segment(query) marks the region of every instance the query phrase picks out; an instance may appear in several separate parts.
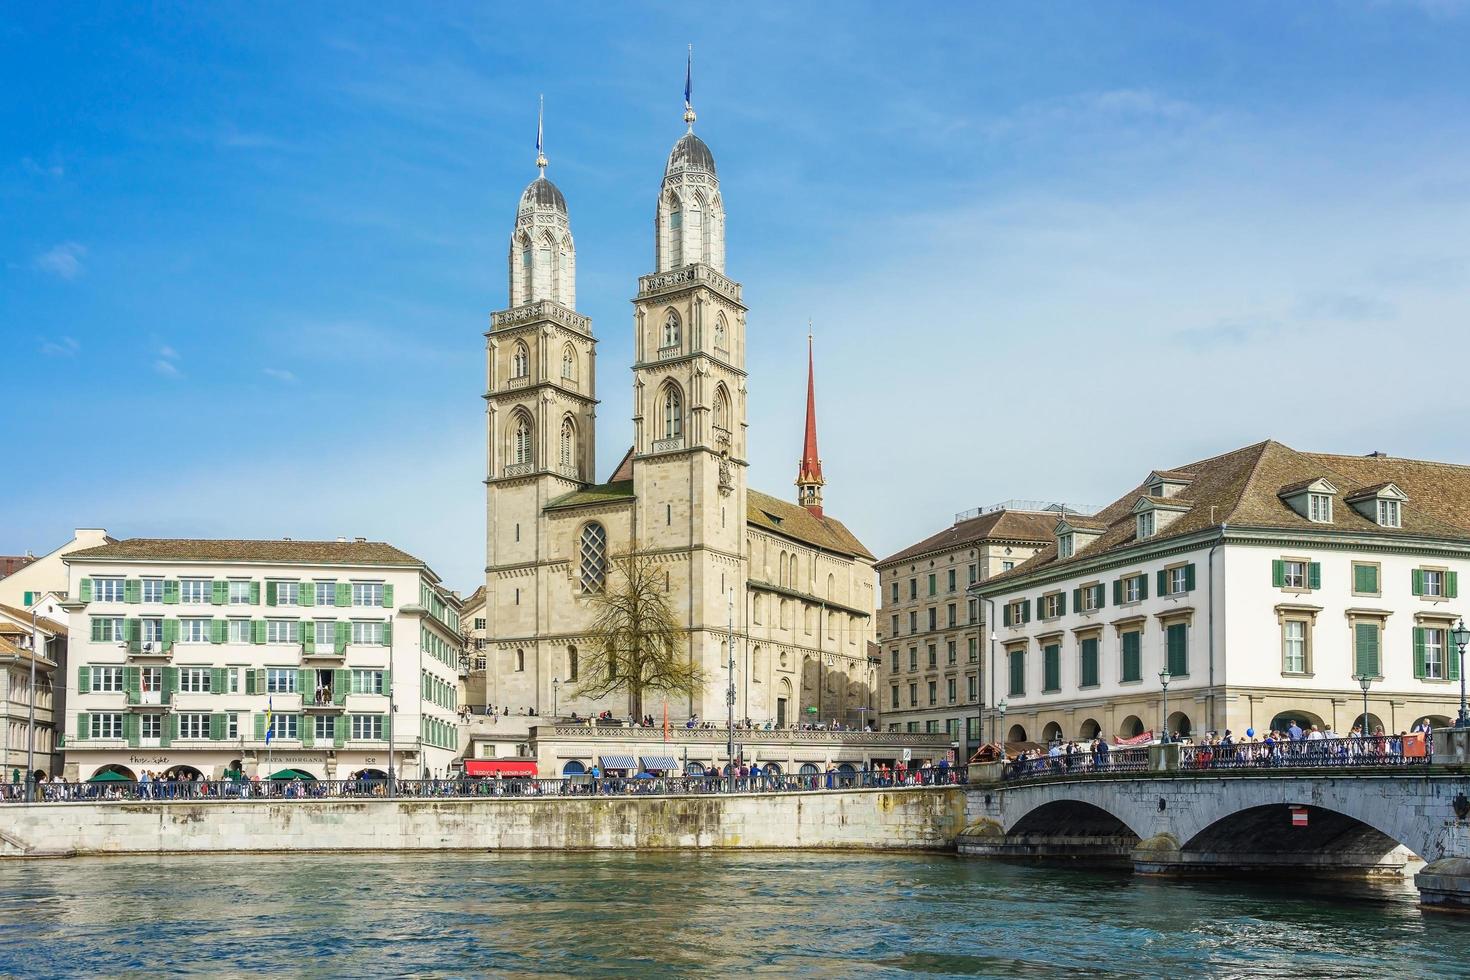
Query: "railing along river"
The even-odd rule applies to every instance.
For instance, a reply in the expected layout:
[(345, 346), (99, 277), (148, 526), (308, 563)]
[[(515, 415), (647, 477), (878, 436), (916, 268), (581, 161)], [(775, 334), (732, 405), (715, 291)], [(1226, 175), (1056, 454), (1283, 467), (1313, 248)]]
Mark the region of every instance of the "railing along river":
[[(965, 784), (967, 775), (966, 766), (940, 766), (898, 774), (888, 770), (747, 776), (688, 776), (524, 778), (520, 777), (411, 780), (363, 779), (341, 780), (190, 780), (145, 782), (119, 781), (68, 783), (44, 782), (36, 787), (39, 802), (102, 802), (109, 801), (186, 802), (240, 800), (423, 799), (529, 798), (652, 795), (695, 796), (927, 787)], [(27, 787), (19, 782), (0, 786), (0, 802), (25, 802)]]

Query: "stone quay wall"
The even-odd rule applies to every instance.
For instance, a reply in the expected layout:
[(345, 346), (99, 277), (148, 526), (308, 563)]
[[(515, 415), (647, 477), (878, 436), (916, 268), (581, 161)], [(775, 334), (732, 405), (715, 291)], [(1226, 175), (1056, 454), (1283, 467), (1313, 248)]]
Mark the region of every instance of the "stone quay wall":
[(216, 852), (455, 851), (637, 849), (951, 849), (965, 824), (964, 787), (946, 787), (726, 795), (503, 799), (142, 802), (9, 804), (0, 809), (0, 857), (23, 858)]

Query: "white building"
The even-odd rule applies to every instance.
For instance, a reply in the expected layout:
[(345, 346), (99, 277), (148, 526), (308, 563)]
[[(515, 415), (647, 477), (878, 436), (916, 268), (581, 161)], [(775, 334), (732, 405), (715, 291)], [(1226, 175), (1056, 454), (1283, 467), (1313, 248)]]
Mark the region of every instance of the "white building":
[(1172, 470), (1159, 470), (1093, 518), (1068, 516), (1055, 524), (1054, 540), (1028, 562), (971, 589), (995, 609), (997, 674), (1006, 698), (1004, 719), (990, 712), (999, 737), (1012, 741), (1140, 734), (1161, 729), (1165, 692), (1159, 671), (1168, 665), (1168, 726), (1178, 733), (1283, 728), (1292, 720), (1346, 734), (1364, 713), (1360, 677), (1367, 677), (1369, 725), (1398, 733), (1426, 718), (1443, 725), (1457, 714), (1459, 665), (1447, 632), (1463, 613), (1456, 577), (1470, 555), (1470, 467), (1373, 455), (1360, 457), (1305, 453), (1268, 441)]
[(318, 779), (347, 778), (364, 771), (387, 772), (390, 751), (401, 778), (438, 775), (458, 756), (457, 686), (462, 643), (456, 603), (425, 563), (385, 543), (372, 542), (128, 539), (68, 554), (71, 634), (64, 727), (65, 775), (82, 780), (108, 770), (135, 777), (145, 770), (217, 777), (234, 765), (263, 778), (281, 770), (295, 770)]

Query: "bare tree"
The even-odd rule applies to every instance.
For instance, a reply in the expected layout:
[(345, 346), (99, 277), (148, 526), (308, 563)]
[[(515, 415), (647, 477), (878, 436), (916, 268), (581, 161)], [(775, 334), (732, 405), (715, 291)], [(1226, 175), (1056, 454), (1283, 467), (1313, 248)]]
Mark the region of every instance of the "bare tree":
[(613, 558), (613, 567), (602, 591), (593, 595), (590, 601), (598, 616), (586, 634), (590, 649), (575, 696), (597, 699), (619, 692), (627, 692), (634, 717), (643, 717), (645, 692), (691, 697), (703, 688), (703, 673), (687, 654), (688, 630), (679, 626), (668, 602), (663, 565), (654, 556), (636, 552)]

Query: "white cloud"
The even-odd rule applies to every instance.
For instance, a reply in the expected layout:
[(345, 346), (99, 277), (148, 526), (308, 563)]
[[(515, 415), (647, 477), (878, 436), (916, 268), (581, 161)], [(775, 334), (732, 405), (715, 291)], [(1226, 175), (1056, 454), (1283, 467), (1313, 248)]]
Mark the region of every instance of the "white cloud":
[(39, 349), (42, 354), (49, 356), (69, 357), (75, 355), (80, 349), (80, 344), (74, 337), (64, 336), (55, 340), (43, 340)]
[(159, 348), (158, 353), (160, 357), (170, 360), (177, 360), (181, 357), (176, 350), (169, 345), (165, 344)]
[(64, 176), (64, 168), (59, 164), (43, 165), (28, 156), (21, 159), (21, 167), (25, 172), (35, 176), (41, 176), (59, 179)]
[(291, 370), (268, 367), (263, 369), (264, 374), (280, 382), (290, 384), (294, 383), (298, 380), (296, 375)]
[(182, 373), (176, 365), (170, 361), (162, 359), (154, 361), (154, 368), (155, 372), (162, 376), (170, 378), (177, 378), (182, 377)]
[(33, 262), (34, 268), (66, 280), (75, 279), (82, 271), (82, 259), (87, 253), (86, 247), (76, 242), (64, 242), (53, 247), (35, 258)]

